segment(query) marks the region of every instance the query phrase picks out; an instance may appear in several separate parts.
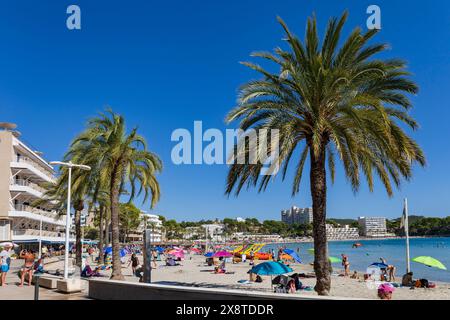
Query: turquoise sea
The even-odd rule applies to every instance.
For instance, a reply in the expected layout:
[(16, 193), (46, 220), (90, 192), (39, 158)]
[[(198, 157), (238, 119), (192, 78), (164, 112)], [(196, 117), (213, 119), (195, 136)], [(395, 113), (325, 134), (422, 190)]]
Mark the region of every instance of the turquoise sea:
[[(373, 240), (329, 241), (329, 255), (340, 258), (342, 253), (348, 255), (350, 263), (350, 270), (365, 271), (368, 266), (374, 262), (380, 262), (380, 257), (385, 258), (389, 264), (394, 264), (397, 268), (396, 274), (400, 279), (406, 270), (406, 251), (405, 239), (383, 239), (379, 240)], [(410, 238), (410, 255), (411, 259), (417, 256), (431, 256), (441, 261), (449, 270), (441, 270), (423, 265), (415, 262), (411, 262), (411, 269), (414, 273), (414, 278), (424, 278), (430, 280), (437, 281), (450, 282), (450, 238), (440, 238)], [(261, 251), (267, 251), (272, 248), (276, 251), (280, 246), (286, 246), (287, 248), (295, 250), (300, 247), (299, 255), (304, 263), (309, 263), (313, 262), (313, 256), (306, 250), (313, 247), (313, 243), (287, 243), (285, 244), (268, 244)], [(362, 247), (356, 248), (352, 248), (352, 244), (356, 242), (362, 243)], [(334, 270), (339, 270), (342, 268), (340, 264), (333, 264)]]

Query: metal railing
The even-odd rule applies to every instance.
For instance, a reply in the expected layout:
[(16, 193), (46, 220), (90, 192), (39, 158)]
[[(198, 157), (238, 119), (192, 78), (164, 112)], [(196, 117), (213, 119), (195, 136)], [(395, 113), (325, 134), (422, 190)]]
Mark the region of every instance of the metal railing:
[(41, 171), (43, 172), (51, 178), (53, 179), (53, 173), (50, 169), (46, 167), (41, 165), (35, 161), (28, 157), (23, 156), (20, 156), (16, 157), (17, 162), (21, 162), (30, 164), (35, 167), (36, 167)]
[(42, 187), (37, 184), (24, 179), (14, 179), (11, 181), (11, 185), (23, 186), (27, 186), (32, 188), (33, 189), (42, 193), (46, 192), (46, 189)]
[(63, 218), (58, 216), (55, 211), (51, 211), (51, 212), (33, 207), (29, 205), (19, 203), (14, 205), (14, 209), (17, 211), (23, 211), (33, 213), (54, 219), (55, 221), (59, 221), (62, 222)]
[[(34, 229), (14, 229), (16, 230), (12, 230), (14, 236), (24, 235), (39, 236), (41, 235), (40, 230)], [(63, 237), (65, 233), (53, 231), (42, 230), (42, 236), (49, 237)]]

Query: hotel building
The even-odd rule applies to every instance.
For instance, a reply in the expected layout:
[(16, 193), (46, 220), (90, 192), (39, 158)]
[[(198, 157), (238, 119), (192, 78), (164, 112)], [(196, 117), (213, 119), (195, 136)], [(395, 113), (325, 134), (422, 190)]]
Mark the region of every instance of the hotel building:
[(290, 209), (281, 211), (281, 221), (291, 225), (292, 224), (308, 224), (312, 223), (313, 219), (313, 212), (312, 208), (299, 208), (295, 206), (294, 206)]
[(361, 227), (361, 232), (363, 236), (368, 237), (384, 237), (388, 235), (387, 233), (386, 222), (386, 218), (382, 217), (359, 217), (358, 222)]
[(136, 230), (128, 235), (128, 241), (143, 241), (143, 233), (146, 228), (152, 231), (150, 234), (152, 243), (160, 243), (163, 241), (162, 226), (162, 222), (158, 215), (149, 214), (145, 211), (141, 211), (141, 220), (140, 224)]
[(347, 225), (336, 227), (330, 224), (326, 224), (326, 231), (327, 239), (330, 240), (338, 240), (351, 239), (355, 239), (359, 238), (359, 232), (358, 228), (354, 228)]
[(41, 237), (43, 243), (56, 243), (64, 241), (65, 223), (64, 216), (60, 216), (48, 205), (33, 206), (34, 202), (43, 197), (44, 190), (41, 185), (49, 182), (54, 184), (55, 180), (53, 168), (42, 158), (41, 153), (32, 149), (20, 139), (20, 133), (14, 130), (17, 125), (9, 123), (0, 123), (0, 241), (13, 241), (17, 243), (37, 243)]

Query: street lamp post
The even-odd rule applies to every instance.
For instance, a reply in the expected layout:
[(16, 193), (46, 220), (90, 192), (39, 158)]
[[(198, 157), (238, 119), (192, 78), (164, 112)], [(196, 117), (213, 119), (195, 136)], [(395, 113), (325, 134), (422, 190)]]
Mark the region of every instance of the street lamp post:
[(65, 242), (65, 248), (64, 271), (64, 279), (68, 279), (69, 246), (70, 226), (71, 221), (70, 220), (71, 195), (71, 178), (72, 168), (79, 168), (83, 170), (87, 170), (88, 172), (92, 168), (86, 165), (75, 164), (70, 162), (53, 161), (49, 163), (52, 165), (57, 165), (64, 166), (68, 167), (68, 185), (67, 206), (66, 219)]

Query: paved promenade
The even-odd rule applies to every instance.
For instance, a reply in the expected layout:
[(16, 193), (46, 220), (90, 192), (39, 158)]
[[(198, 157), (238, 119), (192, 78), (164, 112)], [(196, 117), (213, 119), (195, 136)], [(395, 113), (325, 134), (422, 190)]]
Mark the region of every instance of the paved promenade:
[[(23, 260), (12, 260), (11, 265), (11, 269), (8, 273), (6, 281), (7, 286), (0, 287), (0, 300), (34, 300), (34, 292), (35, 288), (34, 285), (28, 286), (27, 282), (25, 282), (23, 287), (19, 287), (20, 280), (17, 274), (23, 264)], [(41, 287), (39, 293), (39, 300), (81, 300), (88, 299), (87, 294), (87, 281), (82, 280), (83, 291), (81, 293), (69, 294), (62, 293), (55, 290), (46, 289)], [(51, 258), (45, 265), (45, 269), (50, 270), (63, 269), (63, 261), (57, 258)]]

